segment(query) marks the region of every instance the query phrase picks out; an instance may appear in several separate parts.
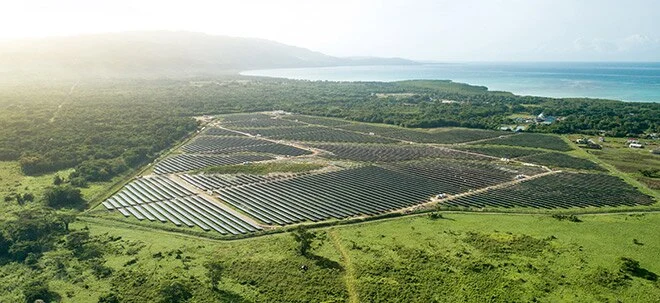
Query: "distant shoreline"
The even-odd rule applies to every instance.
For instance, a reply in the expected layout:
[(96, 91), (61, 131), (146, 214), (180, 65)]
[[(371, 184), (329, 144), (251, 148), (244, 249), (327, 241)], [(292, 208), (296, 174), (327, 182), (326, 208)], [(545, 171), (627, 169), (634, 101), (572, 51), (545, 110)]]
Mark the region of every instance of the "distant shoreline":
[(660, 63), (624, 62), (593, 63), (585, 62), (555, 62), (535, 63), (522, 62), (518, 63), (449, 63), (409, 65), (341, 66), (323, 67), (244, 70), (238, 73), (244, 76), (255, 76), (294, 79), (298, 80), (390, 82), (409, 80), (450, 80), (454, 82), (488, 87), (492, 91), (503, 91), (522, 96), (532, 96), (556, 98), (587, 98), (613, 100), (632, 102), (660, 103)]

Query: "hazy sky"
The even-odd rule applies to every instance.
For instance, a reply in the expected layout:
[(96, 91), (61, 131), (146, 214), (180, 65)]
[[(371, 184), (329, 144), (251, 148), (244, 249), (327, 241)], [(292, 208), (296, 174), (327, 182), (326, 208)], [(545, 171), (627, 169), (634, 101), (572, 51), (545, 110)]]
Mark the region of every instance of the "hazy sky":
[(134, 30), (182, 30), (224, 35), (264, 38), (311, 49), (338, 56), (368, 55), (442, 61), (457, 60), (464, 61), (577, 60), (660, 61), (660, 0), (435, 0), (378, 0), (360, 1), (329, 0), (283, 1), (268, 0), (202, 1), (125, 0), (105, 1), (81, 0), (1, 0), (0, 5), (0, 40), (31, 37)]

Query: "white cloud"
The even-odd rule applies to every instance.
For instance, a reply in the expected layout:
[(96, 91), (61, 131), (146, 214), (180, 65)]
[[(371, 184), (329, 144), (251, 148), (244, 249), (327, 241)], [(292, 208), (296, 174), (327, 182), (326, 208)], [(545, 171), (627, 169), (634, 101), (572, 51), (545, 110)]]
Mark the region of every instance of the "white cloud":
[(653, 49), (657, 49), (660, 45), (660, 39), (657, 38), (653, 39), (645, 35), (639, 34), (635, 34), (627, 37), (619, 41), (618, 46), (620, 51), (635, 51)]

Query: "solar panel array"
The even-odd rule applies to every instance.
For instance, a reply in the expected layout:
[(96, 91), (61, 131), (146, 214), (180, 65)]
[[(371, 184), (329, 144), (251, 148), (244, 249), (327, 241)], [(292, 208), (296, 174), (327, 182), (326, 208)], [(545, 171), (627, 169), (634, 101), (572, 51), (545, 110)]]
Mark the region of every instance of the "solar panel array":
[(262, 228), (237, 214), (205, 198), (194, 193), (177, 183), (165, 177), (158, 177), (142, 178), (134, 181), (126, 185), (121, 191), (102, 203), (107, 210), (116, 210), (126, 217), (134, 217), (140, 220), (170, 222), (178, 226), (198, 227), (206, 231), (213, 230), (222, 234), (231, 234), (235, 235), (258, 231)]
[[(226, 174), (222, 175), (217, 174), (215, 175), (206, 175), (204, 174), (192, 175), (185, 174), (180, 176), (184, 180), (194, 186), (204, 190), (211, 190), (243, 185), (247, 184), (263, 182), (280, 179), (289, 178), (293, 175), (279, 174), (281, 175), (251, 175), (247, 174), (229, 175)], [(303, 174), (295, 174), (299, 176)]]
[(204, 135), (215, 136), (245, 136), (244, 134), (230, 130), (221, 128), (214, 127), (210, 127), (205, 130), (202, 134)]
[[(235, 235), (251, 233), (262, 229), (253, 219), (268, 225), (285, 225), (308, 221), (317, 221), (387, 213), (430, 201), (433, 196), (446, 193), (450, 199), (441, 200), (441, 205), (459, 207), (520, 207), (553, 208), (649, 205), (654, 201), (618, 178), (603, 174), (556, 173), (534, 179), (524, 178), (547, 171), (539, 167), (502, 163), (482, 154), (508, 155), (512, 152), (505, 148), (490, 152), (473, 148), (468, 152), (430, 146), (402, 144), (399, 140), (446, 144), (479, 140), (499, 136), (500, 132), (479, 130), (451, 129), (440, 133), (344, 122), (340, 120), (299, 116), (272, 119), (270, 115), (253, 113), (224, 116), (221, 122), (227, 129), (212, 126), (181, 148), (184, 153), (162, 160), (154, 166), (155, 176), (138, 179), (128, 184), (120, 191), (102, 203), (105, 208), (139, 220), (173, 223), (178, 226), (198, 227), (203, 230)], [(310, 146), (327, 151), (322, 157), (363, 162), (357, 166), (337, 165), (338, 170), (320, 173), (297, 173), (260, 175), (238, 174), (181, 174), (189, 171), (208, 167), (271, 160), (279, 155), (298, 156), (313, 154), (309, 150), (270, 139), (313, 142)], [(517, 145), (536, 147), (548, 143), (565, 144), (558, 138), (533, 135), (528, 137), (515, 136)], [(491, 144), (514, 145), (509, 137), (486, 141)], [(216, 195), (223, 203), (216, 202), (207, 195)], [(293, 120), (298, 118), (302, 121), (328, 126), (311, 125)], [(235, 129), (255, 136), (244, 135), (230, 129)], [(508, 183), (515, 180), (523, 180), (513, 186)], [(370, 166), (366, 162), (379, 163)], [(169, 177), (163, 174), (177, 174)]]
[(411, 206), (428, 200), (433, 195), (438, 193), (436, 182), (373, 166), (364, 167), (318, 174), (310, 174), (294, 178), (257, 183), (221, 189), (216, 192), (222, 200), (265, 223), (283, 225), (306, 221), (318, 221), (333, 218), (343, 218), (361, 215), (373, 215)]
[(201, 136), (196, 138), (190, 143), (181, 148), (187, 153), (222, 154), (228, 154), (244, 152), (264, 153), (289, 156), (300, 156), (312, 153), (310, 151), (299, 148), (293, 146), (276, 143), (271, 141), (248, 137), (230, 137), (208, 136)]
[(204, 155), (182, 154), (169, 158), (165, 159), (156, 164), (154, 171), (155, 174), (166, 174), (194, 170), (212, 166), (234, 165), (249, 162), (262, 161), (276, 159), (272, 157), (263, 155)]
[(653, 198), (640, 192), (617, 177), (603, 174), (573, 173), (564, 172), (545, 176), (509, 187), (492, 190), (477, 194), (464, 196), (450, 200), (442, 204), (446, 206), (480, 208), (487, 207), (500, 207), (505, 208), (518, 207), (541, 208), (550, 209), (559, 208), (622, 206), (650, 205), (655, 202)]

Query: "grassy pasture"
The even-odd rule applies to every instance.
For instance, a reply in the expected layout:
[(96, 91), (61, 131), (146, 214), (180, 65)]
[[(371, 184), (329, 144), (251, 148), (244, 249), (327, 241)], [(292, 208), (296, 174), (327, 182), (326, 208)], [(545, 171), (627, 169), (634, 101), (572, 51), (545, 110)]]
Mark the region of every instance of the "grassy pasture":
[(608, 148), (596, 151), (589, 151), (599, 159), (613, 166), (618, 170), (622, 172), (630, 175), (639, 181), (643, 183), (652, 190), (659, 194), (660, 194), (660, 178), (649, 178), (641, 174), (642, 170), (653, 168), (660, 169), (660, 155), (654, 155), (648, 152), (648, 150), (635, 150), (623, 147), (624, 148)]
[(524, 133), (515, 135), (478, 142), (481, 144), (525, 147), (540, 148), (561, 151), (569, 151), (574, 149), (564, 141), (561, 137), (554, 135), (549, 135), (533, 133)]
[(605, 171), (605, 169), (601, 167), (597, 164), (589, 160), (575, 157), (563, 153), (553, 152), (546, 153), (536, 154), (519, 158), (520, 161), (530, 162), (554, 168), (568, 168), (573, 169), (584, 170)]
[[(39, 200), (43, 193), (45, 188), (53, 185), (53, 181), (56, 175), (58, 175), (65, 180), (74, 169), (61, 170), (55, 173), (45, 174), (34, 176), (27, 176), (21, 171), (19, 163), (15, 161), (0, 161), (0, 199), (3, 199), (14, 194), (19, 194), (32, 193), (35, 197), (35, 201)], [(118, 181), (120, 177), (116, 177), (115, 179), (108, 182), (90, 182), (87, 187), (81, 188), (84, 198), (89, 201), (99, 197), (112, 184)]]
[[(355, 298), (359, 302), (503, 302), (507, 301), (574, 302), (599, 302), (608, 301), (653, 302), (660, 294), (660, 283), (631, 275), (619, 280), (610, 281), (620, 270), (619, 258), (626, 257), (639, 261), (642, 268), (653, 273), (660, 273), (660, 262), (657, 258), (660, 242), (653, 227), (660, 225), (660, 214), (582, 215), (578, 223), (558, 220), (546, 215), (473, 214), (443, 213), (442, 218), (433, 219), (425, 215), (314, 230), (319, 236), (311, 259), (295, 255), (295, 243), (289, 234), (280, 234), (235, 241), (219, 241), (107, 222), (93, 218), (85, 218), (73, 227), (90, 226), (93, 234), (121, 237), (120, 242), (109, 245), (124, 247), (108, 256), (105, 265), (114, 269), (113, 276), (125, 278), (124, 284), (129, 285), (139, 278), (144, 279), (142, 286), (118, 288), (127, 297), (149, 299), (153, 294), (136, 292), (156, 283), (169, 274), (180, 274), (197, 282), (192, 302), (202, 302), (206, 299), (239, 302), (345, 302)], [(54, 278), (49, 284), (62, 295), (62, 302), (96, 302), (96, 297), (117, 285), (116, 278), (97, 279), (85, 273), (82, 280)], [(208, 290), (203, 263), (210, 259), (218, 261), (225, 267), (217, 292)], [(10, 274), (0, 279), (4, 282), (18, 283), (16, 274)], [(24, 274), (30, 272), (21, 266), (13, 270)], [(0, 295), (0, 301), (11, 297), (11, 292)], [(309, 267), (305, 272), (299, 268), (303, 265)], [(348, 294), (349, 284), (354, 293)]]
[(596, 215), (579, 217), (583, 222), (577, 223), (556, 220), (549, 216), (481, 214), (445, 214), (443, 219), (432, 220), (424, 216), (404, 218), (345, 227), (337, 230), (343, 245), (347, 247), (356, 271), (357, 288), (361, 301), (378, 302), (496, 302), (527, 301), (556, 302), (560, 301), (579, 302), (610, 301), (653, 302), (660, 294), (659, 282), (633, 277), (624, 281), (621, 286), (611, 286), (603, 281), (608, 274), (618, 272), (618, 259), (625, 256), (638, 260), (646, 270), (656, 273), (660, 272), (660, 263), (652, 251), (660, 249), (660, 241), (651, 227), (660, 225), (660, 215)]
[(505, 146), (493, 146), (463, 145), (465, 146), (456, 147), (456, 149), (464, 150), (487, 155), (496, 157), (505, 158), (509, 158), (509, 159), (528, 156), (537, 154), (545, 152), (542, 150), (536, 149), (524, 148)]

